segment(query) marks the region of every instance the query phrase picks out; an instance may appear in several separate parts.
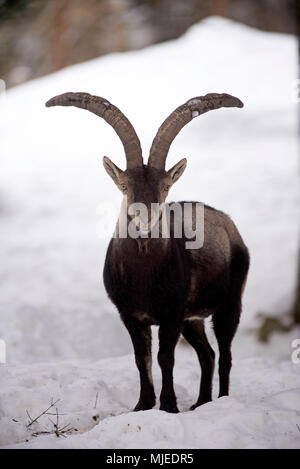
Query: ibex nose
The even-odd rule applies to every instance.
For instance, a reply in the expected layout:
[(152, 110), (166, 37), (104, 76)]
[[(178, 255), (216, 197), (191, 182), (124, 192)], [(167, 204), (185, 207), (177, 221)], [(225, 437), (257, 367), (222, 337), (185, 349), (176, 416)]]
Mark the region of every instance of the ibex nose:
[(136, 225), (138, 231), (143, 235), (149, 234), (159, 218), (159, 210), (155, 209), (155, 208), (151, 206), (144, 207), (144, 209), (136, 208), (129, 210), (129, 214), (134, 221)]

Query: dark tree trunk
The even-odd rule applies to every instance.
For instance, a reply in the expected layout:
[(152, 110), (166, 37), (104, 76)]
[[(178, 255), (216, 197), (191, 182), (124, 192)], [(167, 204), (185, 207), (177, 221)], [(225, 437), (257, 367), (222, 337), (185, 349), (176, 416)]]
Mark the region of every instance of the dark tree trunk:
[[(295, 324), (300, 324), (300, 238), (299, 241), (298, 265), (297, 285), (296, 288), (296, 296), (294, 305), (293, 310), (293, 320)], [(300, 77), (300, 20), (300, 0), (295, 0), (296, 14), (297, 27), (298, 49), (298, 78)], [(300, 81), (298, 80), (298, 104), (299, 108), (298, 119), (298, 124), (299, 138), (300, 136)]]
[(293, 320), (295, 324), (300, 324), (300, 250), (299, 248), (298, 263), (298, 273), (297, 282), (296, 293), (296, 297), (293, 310)]
[(61, 69), (68, 65), (69, 61), (67, 60), (69, 59), (70, 47), (68, 37), (68, 15), (70, 4), (69, 0), (53, 0), (53, 20), (52, 31), (53, 35), (52, 48), (52, 71), (56, 71)]

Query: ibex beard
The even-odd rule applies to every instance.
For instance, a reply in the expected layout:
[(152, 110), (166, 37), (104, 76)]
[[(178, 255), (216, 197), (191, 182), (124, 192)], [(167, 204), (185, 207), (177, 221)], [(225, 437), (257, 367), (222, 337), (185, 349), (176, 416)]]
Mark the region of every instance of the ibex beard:
[[(173, 380), (174, 356), (175, 348), (181, 333), (195, 350), (201, 367), (201, 377), (199, 395), (192, 409), (212, 400), (212, 381), (214, 368), (215, 354), (206, 337), (204, 325), (204, 318), (211, 316), (220, 354), (219, 359), (219, 397), (228, 395), (231, 364), (231, 344), (240, 320), (242, 294), (245, 287), (249, 265), (249, 253), (233, 221), (225, 213), (198, 202), (180, 202), (175, 205), (164, 202), (172, 185), (179, 180), (187, 165), (185, 157), (167, 171), (164, 167), (171, 143), (182, 128), (194, 118), (210, 110), (226, 107), (244, 107), (240, 100), (230, 95), (213, 93), (191, 99), (174, 110), (162, 124), (153, 140), (147, 165), (143, 163), (141, 145), (133, 126), (120, 110), (105, 99), (85, 93), (66, 93), (48, 100), (47, 106), (74, 106), (88, 110), (101, 117), (113, 127), (123, 143), (127, 164), (126, 170), (121, 170), (106, 156), (103, 161), (105, 169), (124, 197), (115, 232), (108, 247), (104, 268), (104, 282), (108, 295), (119, 311), (121, 318), (131, 337), (140, 378), (140, 394), (135, 410), (151, 409), (156, 402), (152, 376), (151, 325), (159, 325), (159, 345), (158, 360), (162, 374), (162, 387), (160, 397), (160, 409), (169, 412), (178, 412)], [(185, 225), (184, 220), (189, 220), (189, 229)], [(198, 226), (199, 215), (202, 222)]]

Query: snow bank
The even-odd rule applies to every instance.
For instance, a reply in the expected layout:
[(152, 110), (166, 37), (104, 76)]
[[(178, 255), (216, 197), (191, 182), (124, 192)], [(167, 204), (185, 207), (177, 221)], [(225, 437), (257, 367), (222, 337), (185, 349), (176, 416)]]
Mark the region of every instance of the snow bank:
[[(191, 412), (189, 408), (196, 400), (198, 388), (199, 371), (195, 355), (189, 349), (182, 351), (176, 362), (175, 387), (181, 413), (174, 415), (156, 409), (137, 413), (131, 412), (138, 398), (139, 379), (132, 356), (102, 360), (98, 362), (76, 361), (23, 366), (17, 365), (2, 369), (4, 388), (1, 392), (0, 414), (2, 418), (0, 444), (6, 447), (25, 448), (235, 448), (296, 448), (300, 446), (300, 433), (297, 427), (300, 423), (300, 402), (299, 398), (300, 376), (296, 365), (258, 358), (235, 361), (232, 373), (232, 397), (217, 398), (217, 378), (215, 378), (215, 400)], [(34, 438), (33, 433), (54, 430), (48, 416), (41, 417), (36, 424), (27, 429), (28, 419), (26, 415), (26, 409), (33, 419), (48, 407), (51, 398), (60, 400), (57, 404), (59, 413), (66, 414), (60, 417), (61, 427), (68, 424), (75, 429), (66, 438), (53, 435), (41, 435)], [(157, 392), (160, 386), (160, 373), (156, 364), (154, 370), (154, 382)]]

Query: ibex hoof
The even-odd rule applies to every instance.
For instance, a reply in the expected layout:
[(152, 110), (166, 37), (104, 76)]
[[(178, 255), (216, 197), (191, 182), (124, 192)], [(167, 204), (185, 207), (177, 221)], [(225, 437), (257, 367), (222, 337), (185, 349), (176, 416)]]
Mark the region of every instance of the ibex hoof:
[(172, 413), (179, 413), (179, 411), (176, 405), (175, 406), (169, 405), (161, 405), (160, 408), (160, 410), (167, 411), (165, 412)]
[(206, 399), (208, 400), (197, 401), (194, 405), (193, 404), (190, 408), (191, 411), (196, 409), (198, 407), (202, 405), (206, 404), (206, 403), (211, 401), (211, 399)]
[(149, 410), (153, 408), (155, 404), (155, 401), (150, 403), (145, 402), (141, 402), (139, 401), (135, 407), (134, 410), (135, 412), (140, 411)]

